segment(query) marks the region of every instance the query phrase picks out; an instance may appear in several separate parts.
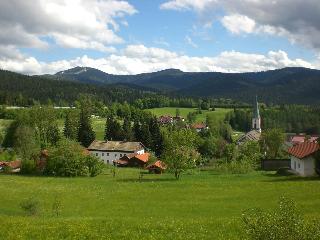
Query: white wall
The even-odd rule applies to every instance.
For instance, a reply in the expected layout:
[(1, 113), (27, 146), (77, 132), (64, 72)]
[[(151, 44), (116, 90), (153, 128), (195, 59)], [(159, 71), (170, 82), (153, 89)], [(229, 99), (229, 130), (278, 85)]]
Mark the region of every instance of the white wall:
[(304, 176), (313, 176), (316, 174), (315, 169), (315, 159), (311, 156), (301, 159), (291, 156), (291, 169), (297, 172), (299, 175)]
[[(104, 161), (105, 164), (108, 164), (113, 165), (113, 161), (116, 160), (117, 160), (126, 155), (134, 153), (134, 152), (125, 153), (123, 152), (117, 152), (99, 151), (90, 151), (90, 154), (99, 158)], [(142, 154), (144, 153), (144, 149), (138, 151), (135, 153)]]

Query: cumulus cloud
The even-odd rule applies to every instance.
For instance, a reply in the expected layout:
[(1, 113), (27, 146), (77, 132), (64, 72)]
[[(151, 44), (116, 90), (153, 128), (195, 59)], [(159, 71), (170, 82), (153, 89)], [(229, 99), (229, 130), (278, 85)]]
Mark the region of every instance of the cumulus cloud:
[[(213, 20), (217, 18), (215, 11), (205, 11), (208, 9), (224, 9), (225, 16), (221, 18), (222, 23), (227, 29), (233, 33), (264, 33), (273, 34), (286, 37), (292, 42), (302, 44), (305, 46), (319, 50), (320, 48), (320, 5), (319, 0), (280, 0), (276, 1), (254, 0), (204, 0), (191, 1), (187, 0), (170, 0), (161, 5), (161, 9), (184, 10), (193, 10), (207, 17), (211, 14)], [(236, 20), (240, 20), (237, 25)], [(245, 23), (244, 27), (241, 23)]]
[(37, 74), (54, 73), (74, 67), (79, 66), (96, 68), (111, 74), (135, 74), (158, 71), (170, 68), (175, 68), (187, 72), (242, 72), (261, 71), (287, 67), (302, 67), (315, 68), (313, 64), (301, 59), (290, 59), (285, 51), (269, 51), (266, 55), (260, 54), (251, 54), (234, 51), (225, 51), (214, 57), (193, 57), (173, 52), (160, 48), (150, 48), (143, 45), (129, 45), (117, 54), (111, 54), (109, 57), (93, 59), (85, 55), (71, 60), (64, 60), (46, 63), (37, 61), (34, 57), (24, 57), (9, 59), (0, 59), (0, 68), (30, 74)]
[(173, 1), (169, 1), (162, 4), (160, 6), (161, 9), (174, 10), (189, 10), (194, 9), (199, 11), (203, 11), (206, 7), (217, 2), (217, 0), (195, 0), (171, 0)]
[(70, 48), (93, 49), (101, 51), (115, 51), (108, 45), (121, 43), (124, 41), (116, 34), (119, 29), (118, 19), (123, 22), (123, 17), (127, 15), (131, 15), (137, 12), (135, 8), (126, 1), (108, 0), (38, 0), (29, 1), (14, 0), (8, 1), (0, 1), (0, 44), (4, 46), (9, 45), (19, 47), (45, 47), (49, 44), (43, 38), (49, 38), (55, 41), (58, 45)]

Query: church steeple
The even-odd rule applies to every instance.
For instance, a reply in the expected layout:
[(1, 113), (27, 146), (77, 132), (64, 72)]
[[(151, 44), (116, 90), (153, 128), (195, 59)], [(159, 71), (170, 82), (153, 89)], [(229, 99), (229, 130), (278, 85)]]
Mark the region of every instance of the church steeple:
[(261, 132), (261, 119), (259, 111), (258, 99), (256, 95), (254, 106), (253, 112), (252, 127), (253, 130), (257, 130), (257, 131)]

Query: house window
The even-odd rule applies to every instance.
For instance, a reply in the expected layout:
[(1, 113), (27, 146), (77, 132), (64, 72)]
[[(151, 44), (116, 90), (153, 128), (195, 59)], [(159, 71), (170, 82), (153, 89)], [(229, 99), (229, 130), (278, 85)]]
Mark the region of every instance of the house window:
[(294, 161), (294, 169), (296, 169), (296, 161)]
[(122, 154), (120, 154), (120, 157), (122, 157)]
[(107, 153), (107, 156), (109, 156), (109, 153)]
[(117, 157), (117, 154), (115, 154), (115, 157)]
[(107, 160), (108, 165), (109, 164), (109, 160)]
[(126, 156), (126, 154), (123, 155)]
[(102, 153), (102, 156), (104, 156), (104, 153)]
[(298, 167), (300, 170), (300, 163), (298, 163)]

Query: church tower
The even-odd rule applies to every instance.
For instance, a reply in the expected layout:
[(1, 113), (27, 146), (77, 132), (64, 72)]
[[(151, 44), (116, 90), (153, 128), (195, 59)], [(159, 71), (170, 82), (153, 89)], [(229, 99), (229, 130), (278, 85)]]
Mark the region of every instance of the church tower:
[(261, 132), (261, 118), (260, 116), (258, 103), (257, 96), (256, 97), (253, 111), (252, 128), (254, 130), (258, 130), (256, 131)]

